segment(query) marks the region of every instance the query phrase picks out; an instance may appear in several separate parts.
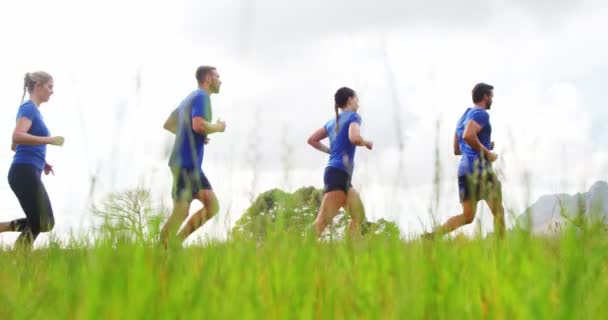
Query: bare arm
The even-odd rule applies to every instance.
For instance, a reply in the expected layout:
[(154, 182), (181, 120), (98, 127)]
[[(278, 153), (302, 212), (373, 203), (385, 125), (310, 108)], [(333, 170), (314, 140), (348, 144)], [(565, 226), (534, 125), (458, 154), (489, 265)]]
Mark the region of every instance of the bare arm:
[(215, 123), (211, 123), (207, 121), (202, 117), (192, 117), (192, 130), (200, 134), (207, 135), (214, 133), (220, 132), (224, 132), (226, 125), (224, 121), (219, 120)]
[(320, 151), (329, 154), (331, 149), (324, 144), (320, 142), (322, 140), (326, 138), (327, 138), (327, 132), (325, 128), (321, 128), (317, 130), (308, 138), (308, 144)]
[(16, 150), (16, 144), (13, 142), (12, 141), (11, 149), (14, 153)]
[(483, 154), (489, 162), (494, 162), (496, 159), (496, 155), (485, 147), (479, 140), (478, 135), (482, 128), (476, 121), (470, 120), (465, 128), (463, 136), (464, 141), (475, 150)]
[(178, 126), (179, 113), (179, 109), (177, 107), (169, 116), (166, 120), (163, 127), (166, 130), (174, 134), (176, 134)]
[[(179, 116), (179, 110), (177, 107), (169, 116), (166, 120), (163, 127), (166, 130), (174, 134), (176, 134), (178, 126)], [(208, 137), (205, 141), (205, 144), (209, 144), (209, 140)]]
[(372, 149), (373, 145), (373, 142), (369, 141), (367, 141), (361, 136), (360, 131), (360, 124), (354, 122), (350, 124), (348, 133), (349, 139), (354, 145), (367, 147), (368, 149)]
[(47, 137), (35, 136), (28, 133), (29, 129), (31, 128), (32, 122), (29, 118), (25, 117), (20, 117), (17, 121), (12, 137), (12, 145), (16, 148), (16, 144), (32, 146), (37, 145), (52, 144), (52, 137)]
[(453, 147), (454, 151), (454, 155), (461, 155), (462, 153), (460, 149), (458, 136), (455, 132), (454, 137)]

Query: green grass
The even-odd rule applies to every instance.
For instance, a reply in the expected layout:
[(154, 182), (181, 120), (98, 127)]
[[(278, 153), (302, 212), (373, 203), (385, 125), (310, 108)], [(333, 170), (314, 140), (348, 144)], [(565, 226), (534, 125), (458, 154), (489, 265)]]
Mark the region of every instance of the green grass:
[(234, 240), (197, 246), (166, 252), (151, 245), (128, 244), (113, 246), (102, 240), (87, 248), (73, 244), (64, 249), (54, 245), (29, 252), (0, 250), (0, 319), (339, 319), (600, 319), (608, 315), (608, 236), (604, 230), (584, 231), (566, 230), (562, 236), (553, 238), (534, 237), (522, 231), (510, 231), (505, 240), (460, 238), (422, 242), (371, 237), (355, 242), (320, 243), (292, 237), (275, 237), (262, 244)]

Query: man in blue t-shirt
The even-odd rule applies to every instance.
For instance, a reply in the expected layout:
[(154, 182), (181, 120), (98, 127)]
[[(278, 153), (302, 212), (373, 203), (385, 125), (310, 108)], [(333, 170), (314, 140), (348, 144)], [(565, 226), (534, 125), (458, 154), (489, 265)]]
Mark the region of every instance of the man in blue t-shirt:
[(184, 227), (179, 231), (178, 235), (181, 242), (199, 228), (219, 211), (219, 203), (206, 176), (203, 172), (202, 167), (205, 146), (208, 142), (208, 135), (219, 132), (224, 132), (226, 125), (224, 121), (219, 120), (212, 124), (212, 111), (210, 99), (211, 94), (219, 93), (221, 82), (216, 68), (208, 66), (200, 66), (195, 73), (198, 84), (198, 88), (188, 95), (171, 114), (165, 123), (164, 128), (175, 134), (175, 141), (169, 162), (173, 177), (172, 195), (174, 202), (173, 212), (161, 230), (161, 241), (166, 246), (181, 224), (188, 215), (192, 199), (198, 199), (203, 204), (203, 208), (190, 217)]
[(462, 155), (458, 170), (458, 181), (460, 198), (463, 210), (462, 214), (452, 217), (435, 232), (426, 234), (429, 238), (436, 234), (443, 235), (472, 222), (475, 217), (478, 200), (485, 200), (490, 208), (494, 217), (494, 230), (501, 238), (505, 233), (504, 210), (502, 203), (502, 197), (501, 184), (492, 168), (492, 164), (499, 157), (493, 152), (494, 144), (491, 139), (492, 127), (490, 123), (488, 110), (490, 110), (493, 102), (493, 86), (483, 83), (479, 83), (474, 88), (472, 92), (474, 107), (467, 109), (458, 122), (454, 136), (454, 155)]

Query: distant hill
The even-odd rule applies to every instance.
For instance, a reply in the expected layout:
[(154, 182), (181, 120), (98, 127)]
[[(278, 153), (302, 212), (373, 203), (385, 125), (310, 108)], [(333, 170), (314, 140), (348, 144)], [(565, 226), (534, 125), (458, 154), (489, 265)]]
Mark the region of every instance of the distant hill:
[[(568, 223), (568, 219), (578, 217), (576, 216), (589, 217), (594, 216), (604, 219), (608, 218), (608, 183), (604, 181), (597, 181), (587, 192), (579, 193), (574, 195), (564, 194), (560, 194), (546, 195), (539, 198), (535, 203), (519, 216), (518, 221), (523, 225), (527, 225), (531, 222), (532, 231), (536, 233), (545, 233), (550, 232)], [(565, 218), (562, 214), (566, 214), (569, 218)]]

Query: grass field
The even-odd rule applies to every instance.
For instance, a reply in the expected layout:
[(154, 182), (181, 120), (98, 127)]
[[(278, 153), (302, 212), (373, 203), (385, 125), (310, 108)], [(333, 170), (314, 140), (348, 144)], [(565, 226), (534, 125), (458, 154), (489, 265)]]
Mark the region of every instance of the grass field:
[(109, 241), (100, 240), (88, 246), (73, 243), (61, 248), (50, 243), (49, 247), (28, 252), (0, 250), (0, 319), (371, 319), (601, 319), (608, 315), (608, 235), (600, 228), (592, 230), (566, 230), (560, 237), (546, 238), (536, 237), (522, 231), (510, 231), (505, 240), (459, 238), (430, 241), (408, 241), (371, 236), (355, 242), (345, 241), (322, 243), (286, 236), (276, 236), (262, 244), (233, 240), (168, 251), (160, 250), (151, 244), (133, 244), (111, 245)]

